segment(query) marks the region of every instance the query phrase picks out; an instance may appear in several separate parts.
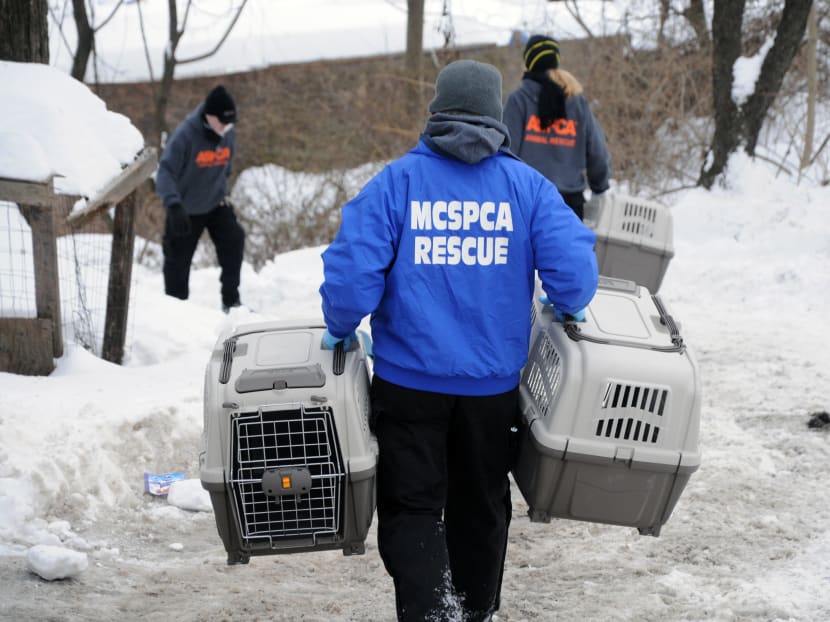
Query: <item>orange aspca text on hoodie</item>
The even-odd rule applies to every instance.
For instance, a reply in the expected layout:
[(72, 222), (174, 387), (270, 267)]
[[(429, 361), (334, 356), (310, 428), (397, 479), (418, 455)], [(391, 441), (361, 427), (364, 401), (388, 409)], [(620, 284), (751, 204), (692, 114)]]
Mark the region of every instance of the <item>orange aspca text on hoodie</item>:
[(525, 130), (526, 132), (525, 141), (553, 144), (568, 147), (574, 147), (577, 133), (576, 124), (576, 120), (563, 118), (557, 119), (546, 129), (542, 129), (540, 118), (536, 115), (531, 115), (528, 120)]
[(224, 166), (227, 164), (231, 156), (231, 151), (229, 146), (225, 146), (220, 149), (214, 150), (203, 150), (198, 152), (195, 159), (195, 164), (201, 168)]

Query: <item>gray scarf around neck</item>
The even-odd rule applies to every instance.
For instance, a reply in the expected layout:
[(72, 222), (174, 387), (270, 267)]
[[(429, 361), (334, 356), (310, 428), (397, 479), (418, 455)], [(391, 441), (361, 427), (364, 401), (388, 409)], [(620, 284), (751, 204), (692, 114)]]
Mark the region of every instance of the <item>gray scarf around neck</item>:
[(434, 113), (428, 120), (424, 132), (439, 149), (449, 155), (470, 164), (474, 164), (494, 154), (501, 148), (509, 148), (509, 134), (506, 126), (492, 117), (467, 114)]

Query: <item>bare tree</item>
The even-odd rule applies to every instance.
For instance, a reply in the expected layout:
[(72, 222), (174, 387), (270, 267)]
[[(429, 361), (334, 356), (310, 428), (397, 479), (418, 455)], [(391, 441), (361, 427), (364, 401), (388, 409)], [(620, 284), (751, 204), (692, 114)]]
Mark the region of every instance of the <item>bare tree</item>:
[(707, 25), (703, 0), (690, 0), (688, 5), (682, 10), (681, 14), (687, 21), (694, 31), (698, 46), (702, 50), (708, 50), (711, 44), (711, 41)]
[[(80, 81), (84, 82), (90, 57), (95, 57), (96, 53), (95, 36), (115, 15), (120, 7), (124, 4), (124, 0), (118, 0), (111, 10), (108, 16), (96, 24), (95, 13), (95, 3), (91, 0), (72, 0), (72, 15), (74, 20), (77, 42), (74, 51), (66, 36), (64, 30), (64, 20), (66, 16), (69, 0), (63, 0), (62, 6), (56, 0), (49, 3), (48, 9), (54, 25), (61, 37), (64, 45), (73, 59), (70, 75)], [(96, 81), (97, 79), (97, 62), (96, 64)]]
[(758, 79), (750, 96), (740, 105), (734, 101), (732, 94), (734, 65), (741, 53), (741, 38), (735, 35), (741, 31), (746, 0), (715, 0), (712, 24), (712, 81), (715, 129), (708, 156), (705, 160), (698, 181), (700, 185), (710, 189), (714, 182), (725, 170), (730, 155), (742, 146), (749, 155), (754, 155), (761, 128), (768, 111), (780, 89), (787, 71), (803, 40), (812, 0), (786, 0), (776, 32), (774, 42), (764, 58)]
[(658, 49), (662, 49), (666, 45), (665, 28), (670, 12), (670, 0), (660, 0), (659, 5), (659, 24), (657, 38), (657, 45)]
[(33, 62), (49, 64), (48, 19), (48, 7), (47, 0), (0, 0), (0, 59), (18, 62)]
[(212, 49), (204, 53), (188, 58), (177, 58), (176, 53), (179, 44), (186, 31), (187, 20), (194, 0), (188, 0), (180, 25), (176, 0), (168, 0), (169, 23), (168, 28), (168, 44), (164, 52), (164, 62), (157, 95), (155, 116), (157, 133), (158, 137), (169, 130), (166, 121), (166, 112), (174, 79), (175, 70), (178, 65), (199, 61), (214, 55), (221, 47), (233, 28), (248, 0), (241, 1), (225, 31)]
[(659, 0), (659, 24), (657, 36), (657, 48), (663, 48), (667, 43), (665, 32), (665, 28), (670, 18), (674, 15), (682, 17), (694, 31), (698, 49), (707, 50), (710, 42), (709, 33), (704, 10), (703, 0), (689, 0), (687, 5), (684, 1), (682, 10), (673, 7), (671, 0)]
[(78, 80), (83, 81), (85, 76), (88, 60), (94, 48), (94, 38), (95, 32), (89, 23), (89, 19), (87, 13), (85, 0), (73, 0), (73, 13), (76, 26), (77, 36), (77, 47), (74, 55), (71, 76)]
[(408, 11), (407, 18), (407, 36), (406, 41), (405, 64), (407, 71), (420, 80), (422, 72), (423, 54), (424, 3), (424, 0), (407, 0)]
[(740, 139), (738, 107), (732, 97), (733, 67), (741, 53), (741, 37), (734, 34), (741, 32), (745, 0), (715, 1), (712, 31), (713, 44), (712, 51), (712, 68), (713, 106), (715, 129), (710, 151), (711, 162), (708, 166), (704, 161), (704, 169), (698, 182), (708, 188), (712, 186), (715, 177), (724, 170), (729, 156), (736, 148)]
[[(86, 0), (73, 0), (73, 14), (76, 27), (78, 41), (76, 50), (74, 54), (71, 76), (80, 81), (84, 80), (90, 56), (95, 52), (95, 34), (110, 21), (123, 3), (123, 0), (118, 0), (109, 15), (100, 23), (93, 27), (87, 9)], [(94, 10), (94, 5), (90, 4), (90, 11)], [(94, 12), (92, 21), (94, 22)]]
[(589, 38), (593, 38), (594, 34), (583, 18), (578, 4), (576, 0), (571, 0), (570, 2), (567, 0), (547, 0), (550, 2), (562, 2), (568, 12), (578, 24)]
[(816, 104), (818, 93), (817, 58), (818, 26), (817, 10), (814, 3), (808, 19), (807, 78), (808, 83), (807, 106), (807, 113), (804, 146), (799, 168), (804, 169), (810, 164), (812, 153), (815, 128)]

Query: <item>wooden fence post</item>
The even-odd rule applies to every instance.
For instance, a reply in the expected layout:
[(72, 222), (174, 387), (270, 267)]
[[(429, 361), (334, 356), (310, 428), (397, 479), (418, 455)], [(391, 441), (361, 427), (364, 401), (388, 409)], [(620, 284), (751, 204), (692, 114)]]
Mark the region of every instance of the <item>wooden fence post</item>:
[(50, 320), (52, 324), (52, 351), (55, 359), (63, 355), (63, 345), (58, 264), (54, 220), (55, 208), (51, 206), (18, 205), (31, 228), (33, 257), (36, 294), (36, 312), (38, 318)]
[(135, 190), (116, 205), (111, 249), (108, 290), (102, 351), (102, 358), (108, 361), (121, 364), (123, 360), (126, 335), (133, 259), (136, 194)]

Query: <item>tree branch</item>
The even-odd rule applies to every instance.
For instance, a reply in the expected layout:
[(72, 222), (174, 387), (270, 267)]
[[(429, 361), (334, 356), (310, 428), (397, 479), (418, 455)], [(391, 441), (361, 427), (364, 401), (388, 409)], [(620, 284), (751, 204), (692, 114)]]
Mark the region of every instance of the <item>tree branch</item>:
[(759, 133), (768, 110), (779, 91), (793, 59), (801, 46), (813, 0), (786, 0), (772, 46), (764, 58), (754, 91), (741, 107), (741, 114), (745, 123), (746, 150), (751, 156), (754, 152)]
[(188, 0), (185, 10), (184, 16), (182, 22), (181, 28), (178, 32), (179, 38), (185, 32), (186, 28), (186, 23), (187, 23), (192, 5), (192, 0)]
[(691, 26), (696, 36), (700, 49), (707, 50), (711, 44), (711, 41), (706, 21), (703, 0), (690, 0), (689, 5), (679, 13)]
[(66, 13), (66, 6), (70, 0), (64, 0), (64, 6), (61, 12), (61, 19), (59, 20), (55, 14), (51, 3), (48, 7), (48, 11), (50, 16), (56, 24), (61, 38), (69, 54), (73, 55), (72, 49), (67, 39), (63, 30), (63, 17)]
[(223, 35), (214, 48), (210, 51), (200, 55), (182, 60), (176, 59), (176, 64), (182, 64), (194, 62), (207, 58), (215, 54), (220, 48), (226, 40), (238, 19), (248, 0), (243, 0), (234, 17)]
[(812, 165), (827, 145), (830, 140), (830, 133), (824, 139), (821, 144), (819, 148), (815, 152), (810, 160), (809, 164)]
[[(118, 0), (118, 1), (109, 16), (104, 19), (99, 25), (93, 28), (93, 32), (97, 32), (107, 24), (114, 16), (118, 10), (121, 5), (122, 5), (124, 0)], [(136, 2), (137, 5), (140, 5), (140, 2)]]
[(566, 9), (576, 21), (589, 38), (594, 38), (594, 34), (583, 20), (576, 0), (569, 2), (565, 0), (564, 3)]
[(141, 2), (136, 2), (139, 18), (139, 22), (143, 45), (148, 68), (150, 82), (155, 82), (153, 71), (146, 34), (141, 6)]

